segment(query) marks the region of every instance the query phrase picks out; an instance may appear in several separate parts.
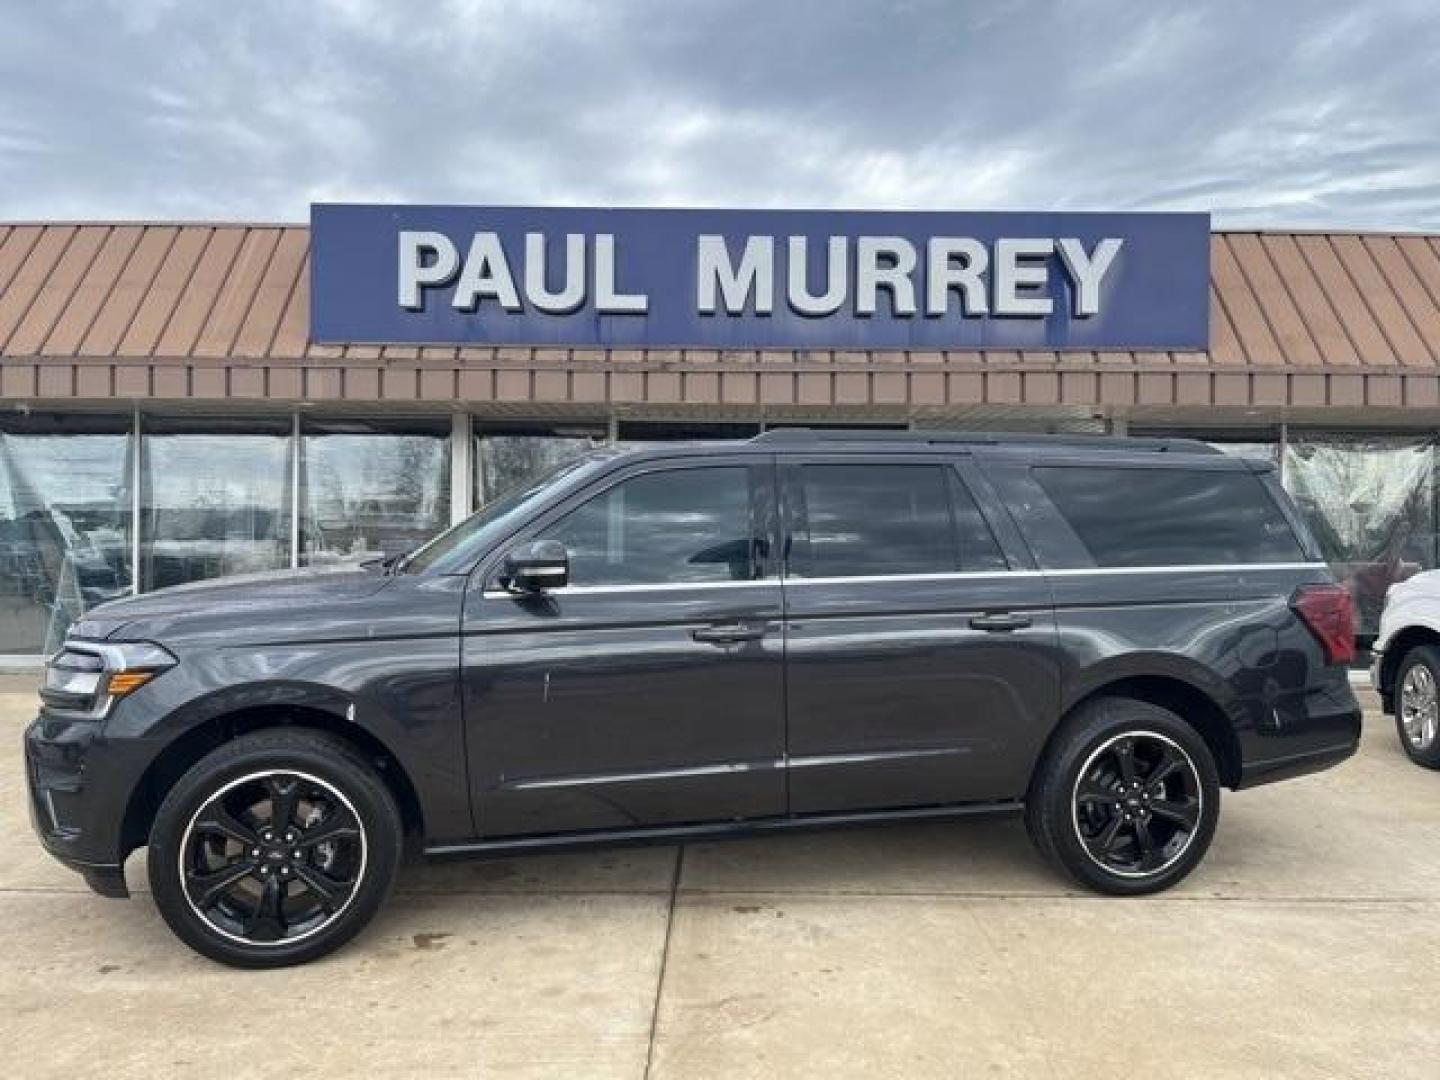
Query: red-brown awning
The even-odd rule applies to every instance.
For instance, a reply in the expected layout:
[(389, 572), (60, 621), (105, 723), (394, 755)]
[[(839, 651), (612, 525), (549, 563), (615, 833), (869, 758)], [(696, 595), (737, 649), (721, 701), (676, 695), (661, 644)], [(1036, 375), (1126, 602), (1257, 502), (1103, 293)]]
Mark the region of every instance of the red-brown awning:
[(308, 341), (308, 230), (302, 226), (166, 224), (0, 224), (0, 398), (8, 402), (207, 401), (381, 403), (518, 412), (714, 412), (780, 415), (847, 413), (881, 416), (978, 415), (978, 411), (1197, 416), (1209, 410), (1373, 419), (1378, 422), (1432, 421), (1440, 408), (1440, 234), (1220, 232), (1212, 240), (1211, 349), (1207, 352), (875, 352), (659, 350), (314, 345)]

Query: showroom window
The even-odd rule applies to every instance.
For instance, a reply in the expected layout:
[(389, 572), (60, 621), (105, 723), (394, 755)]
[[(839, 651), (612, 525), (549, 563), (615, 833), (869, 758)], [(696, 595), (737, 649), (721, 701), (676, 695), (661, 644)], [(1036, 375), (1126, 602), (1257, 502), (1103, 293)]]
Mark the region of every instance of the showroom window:
[(450, 522), (450, 426), (447, 420), (436, 423), (386, 424), (366, 421), (305, 420), (302, 440), (299, 554), (301, 565), (317, 565), (385, 556), (409, 552), (444, 529)]
[(477, 431), (473, 440), (475, 450), (474, 503), (476, 507), (484, 506), (508, 491), (533, 482), (559, 466), (606, 443), (605, 427), (586, 426), (562, 427), (487, 425), (481, 430), (477, 421)]
[(233, 421), (214, 418), (146, 419), (142, 438), (140, 566), (140, 589), (149, 590), (212, 577), (288, 567), (291, 563), (290, 546), (292, 422), (288, 417), (262, 421)]
[(1361, 637), (1375, 635), (1388, 586), (1437, 565), (1434, 443), (1430, 437), (1329, 433), (1290, 430), (1284, 457), (1285, 483), (1337, 577), (1355, 596)]
[(0, 655), (48, 654), (59, 646), (70, 623), (87, 608), (131, 591), (131, 481), (133, 470), (130, 417), (42, 416), (7, 416), (0, 420)]

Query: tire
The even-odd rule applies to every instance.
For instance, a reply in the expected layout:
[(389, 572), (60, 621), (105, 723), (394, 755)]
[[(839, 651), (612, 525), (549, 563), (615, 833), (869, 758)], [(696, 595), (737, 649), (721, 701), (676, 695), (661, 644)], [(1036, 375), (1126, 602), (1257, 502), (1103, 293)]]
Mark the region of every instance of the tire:
[(1025, 804), (1026, 829), (1042, 854), (1077, 882), (1095, 891), (1116, 895), (1137, 895), (1158, 892), (1179, 883), (1203, 859), (1213, 836), (1219, 814), (1220, 786), (1213, 757), (1201, 736), (1175, 713), (1155, 705), (1127, 698), (1107, 697), (1084, 703), (1060, 725), (1036, 771)]
[[(1402, 747), (1411, 760), (1425, 768), (1440, 769), (1440, 705), (1436, 692), (1440, 685), (1440, 649), (1429, 644), (1411, 648), (1402, 658), (1395, 681), (1394, 706), (1397, 733)], [(1428, 718), (1420, 707), (1428, 696)], [(1407, 712), (1411, 721), (1407, 726)]]
[(164, 920), (182, 941), (209, 959), (240, 968), (275, 968), (308, 962), (341, 947), (368, 923), (391, 888), (402, 853), (403, 829), (395, 801), (383, 782), (350, 744), (324, 733), (275, 727), (236, 738), (207, 755), (182, 776), (165, 798), (152, 825), (148, 850), (148, 872), (155, 902)]

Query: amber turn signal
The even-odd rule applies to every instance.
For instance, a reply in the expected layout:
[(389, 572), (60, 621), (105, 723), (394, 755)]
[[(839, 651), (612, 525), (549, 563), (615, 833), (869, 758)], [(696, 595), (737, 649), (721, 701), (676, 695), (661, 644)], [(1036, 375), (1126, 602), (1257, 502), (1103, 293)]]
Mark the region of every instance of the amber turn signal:
[(110, 675), (107, 687), (108, 693), (112, 696), (123, 696), (137, 689), (151, 679), (157, 673), (153, 671), (136, 670), (116, 672)]

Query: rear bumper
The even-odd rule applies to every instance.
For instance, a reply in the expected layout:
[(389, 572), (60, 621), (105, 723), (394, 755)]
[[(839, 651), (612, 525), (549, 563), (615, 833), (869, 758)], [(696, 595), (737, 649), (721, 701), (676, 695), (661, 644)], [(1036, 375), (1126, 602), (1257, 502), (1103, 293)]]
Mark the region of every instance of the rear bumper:
[(1241, 777), (1237, 790), (1307, 775), (1328, 769), (1341, 763), (1355, 754), (1359, 745), (1358, 736), (1355, 742), (1337, 747), (1305, 751), (1286, 757), (1248, 763), (1242, 767)]
[(1339, 764), (1356, 753), (1360, 743), (1363, 713), (1348, 683), (1348, 675), (1342, 671), (1338, 679), (1308, 695), (1302, 712), (1287, 714), (1278, 709), (1272, 710), (1270, 719), (1242, 737), (1242, 762), (1239, 789), (1315, 773)]

